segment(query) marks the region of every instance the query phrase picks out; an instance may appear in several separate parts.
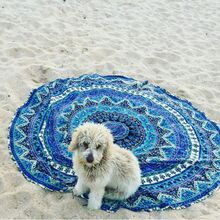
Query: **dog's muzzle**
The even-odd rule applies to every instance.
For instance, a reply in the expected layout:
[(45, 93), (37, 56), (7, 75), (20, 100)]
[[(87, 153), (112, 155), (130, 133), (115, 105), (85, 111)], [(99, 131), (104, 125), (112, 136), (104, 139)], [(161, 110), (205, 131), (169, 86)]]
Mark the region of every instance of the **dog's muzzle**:
[(92, 163), (94, 160), (93, 154), (91, 153), (86, 157), (86, 161), (89, 163)]

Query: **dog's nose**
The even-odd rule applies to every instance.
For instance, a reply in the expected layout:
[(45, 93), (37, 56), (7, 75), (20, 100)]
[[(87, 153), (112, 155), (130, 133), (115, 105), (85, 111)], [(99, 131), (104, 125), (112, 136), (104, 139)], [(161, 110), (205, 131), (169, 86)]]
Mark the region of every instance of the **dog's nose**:
[(93, 154), (91, 152), (87, 157), (86, 159), (88, 163), (92, 163), (94, 160)]

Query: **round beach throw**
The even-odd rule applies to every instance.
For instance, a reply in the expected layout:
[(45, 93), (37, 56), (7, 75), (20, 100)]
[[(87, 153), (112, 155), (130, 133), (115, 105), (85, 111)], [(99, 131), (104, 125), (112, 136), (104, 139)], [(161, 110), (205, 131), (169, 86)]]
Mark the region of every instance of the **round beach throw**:
[(9, 149), (19, 169), (28, 180), (53, 191), (70, 191), (76, 183), (77, 179), (72, 168), (72, 153), (68, 152), (68, 146), (70, 142), (72, 132), (80, 125), (85, 122), (103, 123), (112, 131), (115, 143), (122, 147), (130, 150), (135, 154), (139, 161), (142, 173), (142, 184), (136, 193), (126, 201), (117, 201), (103, 199), (102, 210), (115, 211), (122, 207), (135, 211), (161, 210), (167, 208), (184, 208), (206, 197), (214, 190), (218, 188), (220, 181), (220, 129), (217, 124), (207, 119), (205, 115), (193, 107), (188, 101), (179, 99), (162, 89), (147, 82), (139, 82), (131, 78), (120, 76), (102, 76), (97, 74), (81, 75), (77, 78), (58, 79), (42, 86), (32, 92), (27, 102), (21, 107), (17, 111), (9, 129)]

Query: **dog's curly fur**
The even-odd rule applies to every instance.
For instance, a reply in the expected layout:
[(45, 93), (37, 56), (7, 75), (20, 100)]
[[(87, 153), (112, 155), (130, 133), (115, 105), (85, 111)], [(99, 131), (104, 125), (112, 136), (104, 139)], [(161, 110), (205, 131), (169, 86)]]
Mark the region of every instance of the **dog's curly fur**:
[(104, 197), (111, 199), (121, 200), (126, 199), (136, 192), (141, 183), (141, 173), (137, 158), (133, 155), (131, 151), (124, 149), (113, 143), (113, 137), (109, 129), (101, 124), (96, 124), (87, 122), (77, 128), (72, 135), (72, 140), (69, 147), (69, 151), (74, 151), (73, 162), (73, 167), (78, 179), (77, 183), (73, 191), (74, 195), (80, 195), (90, 190), (88, 205), (89, 209), (99, 209), (101, 206), (103, 196)]

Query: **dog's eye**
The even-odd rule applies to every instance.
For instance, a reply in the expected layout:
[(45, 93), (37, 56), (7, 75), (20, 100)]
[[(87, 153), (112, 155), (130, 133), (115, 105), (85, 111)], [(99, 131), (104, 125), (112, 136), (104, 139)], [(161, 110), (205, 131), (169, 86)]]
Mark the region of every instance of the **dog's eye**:
[(88, 149), (89, 145), (89, 143), (85, 142), (83, 142), (83, 147), (86, 149)]
[(100, 149), (102, 145), (100, 144), (98, 144), (96, 148), (96, 149)]

